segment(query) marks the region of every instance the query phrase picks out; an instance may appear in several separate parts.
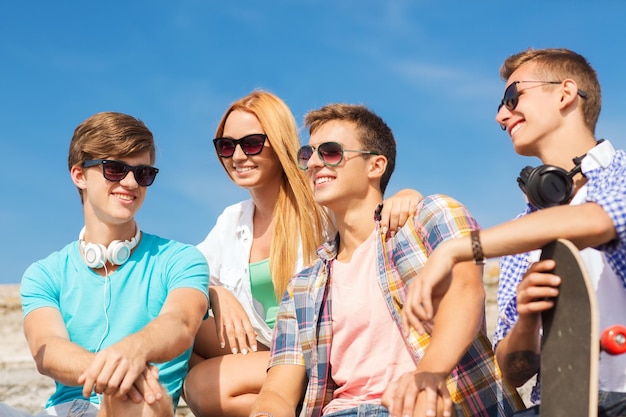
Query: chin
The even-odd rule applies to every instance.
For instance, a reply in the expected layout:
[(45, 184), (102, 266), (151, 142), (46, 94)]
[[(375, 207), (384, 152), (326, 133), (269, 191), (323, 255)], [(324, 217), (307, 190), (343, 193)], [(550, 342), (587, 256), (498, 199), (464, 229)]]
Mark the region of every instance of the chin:
[(532, 146), (527, 142), (523, 142), (518, 140), (519, 141), (513, 141), (513, 148), (515, 152), (519, 155), (524, 156), (535, 156), (534, 152), (534, 147)]
[(333, 210), (333, 208), (336, 204), (336, 199), (335, 199), (330, 196), (325, 196), (317, 193), (314, 195), (314, 199), (316, 203), (327, 208), (331, 210)]
[(514, 150), (518, 155), (528, 157), (532, 157), (536, 156), (532, 150), (531, 148), (522, 146), (514, 146)]

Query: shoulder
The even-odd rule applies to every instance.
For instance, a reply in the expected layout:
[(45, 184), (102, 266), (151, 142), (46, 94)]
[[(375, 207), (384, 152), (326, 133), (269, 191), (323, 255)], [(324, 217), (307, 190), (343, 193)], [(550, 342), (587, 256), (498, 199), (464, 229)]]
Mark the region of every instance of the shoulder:
[(254, 204), (250, 198), (249, 200), (242, 201), (226, 207), (218, 217), (214, 225), (204, 239), (204, 240), (197, 244), (198, 249), (209, 257), (215, 251), (217, 246), (228, 244), (234, 240), (241, 225), (250, 230), (252, 226), (252, 220), (254, 212)]
[(163, 238), (155, 235), (144, 233), (138, 249), (140, 258), (137, 261), (137, 267), (158, 273), (163, 282), (175, 282), (183, 286), (193, 287), (201, 289), (208, 285), (208, 278), (209, 268), (205, 257), (194, 245), (183, 243), (175, 240)]
[(38, 271), (57, 271), (62, 272), (73, 262), (75, 257), (79, 254), (78, 247), (78, 241), (73, 241), (57, 251), (53, 252), (44, 258), (43, 258), (32, 263), (26, 270), (25, 275)]
[(20, 280), (20, 292), (24, 315), (36, 308), (44, 306), (55, 306), (61, 290), (64, 286), (77, 287), (76, 282), (90, 282), (85, 276), (86, 266), (80, 257), (80, 253), (78, 249), (78, 242), (74, 241), (59, 250), (52, 253), (46, 257), (31, 264), (25, 271)]
[(247, 200), (241, 201), (234, 204), (230, 205), (225, 208), (220, 216), (228, 216), (239, 215), (244, 212), (254, 209), (254, 205), (253, 200), (249, 199)]
[(472, 230), (480, 228), (478, 222), (471, 214), (465, 206), (455, 199), (449, 196), (442, 194), (433, 194), (425, 197), (418, 206), (413, 219), (413, 227), (422, 235), (422, 239), (427, 240), (434, 248), (439, 242), (451, 237), (455, 237), (468, 234)]
[(309, 265), (305, 267), (300, 271), (293, 276), (289, 284), (290, 287), (296, 290), (299, 289), (305, 289), (311, 286), (315, 286), (316, 277), (319, 275), (319, 271), (325, 267), (326, 263), (323, 259), (317, 259), (316, 261)]
[(145, 248), (151, 257), (156, 255), (162, 258), (181, 257), (186, 257), (190, 258), (197, 257), (204, 259), (204, 257), (197, 248), (193, 245), (147, 233), (143, 232), (138, 249)]
[(433, 194), (424, 197), (419, 204), (425, 207), (454, 207), (463, 206), (460, 202), (450, 196), (443, 194)]
[(229, 228), (239, 224), (247, 218), (252, 219), (254, 211), (254, 202), (250, 199), (227, 206), (218, 217), (214, 228)]
[(611, 169), (616, 172), (623, 173), (626, 169), (626, 152), (622, 150), (618, 150), (617, 152), (616, 150), (614, 157), (610, 166)]
[(456, 218), (472, 218), (472, 217), (467, 208), (457, 200), (447, 195), (441, 194), (434, 194), (425, 197), (418, 205), (416, 212), (416, 220), (422, 222), (432, 219), (445, 218), (451, 217)]

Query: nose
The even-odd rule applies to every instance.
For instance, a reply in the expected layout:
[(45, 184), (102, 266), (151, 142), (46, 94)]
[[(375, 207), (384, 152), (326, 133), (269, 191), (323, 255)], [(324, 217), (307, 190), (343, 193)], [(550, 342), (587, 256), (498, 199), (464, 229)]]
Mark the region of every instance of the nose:
[(317, 149), (315, 149), (312, 153), (311, 157), (310, 158), (307, 162), (307, 168), (312, 168), (324, 166), (324, 162), (320, 159), (319, 154)]
[(505, 106), (501, 106), (498, 110), (495, 117), (497, 123), (498, 123), (502, 130), (506, 130), (507, 129), (506, 124), (511, 114), (507, 107)]
[(232, 156), (233, 160), (245, 160), (247, 157), (248, 156), (244, 153), (242, 148), (240, 144), (236, 144), (235, 147), (234, 152)]
[(136, 188), (140, 185), (136, 182), (135, 173), (131, 170), (129, 170), (125, 177), (120, 181), (120, 183), (123, 187), (128, 188)]

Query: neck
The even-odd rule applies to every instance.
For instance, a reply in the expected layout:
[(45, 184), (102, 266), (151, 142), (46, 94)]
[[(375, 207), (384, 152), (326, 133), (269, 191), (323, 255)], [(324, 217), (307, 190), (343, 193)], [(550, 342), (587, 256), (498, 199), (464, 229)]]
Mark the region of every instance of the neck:
[(280, 187), (273, 186), (269, 187), (249, 189), (249, 192), (255, 207), (255, 216), (259, 216), (261, 218), (272, 218), (278, 199), (280, 191)]
[(127, 241), (132, 239), (136, 234), (138, 227), (134, 219), (122, 224), (117, 224), (113, 225), (100, 222), (92, 222), (85, 220), (85, 232), (83, 238), (84, 241), (94, 243), (98, 243), (106, 245), (115, 240)]
[(375, 210), (378, 204), (382, 203), (382, 196), (378, 195), (364, 200), (354, 201), (350, 205), (345, 211), (339, 212), (334, 212), (338, 232), (340, 236), (340, 246), (339, 244), (337, 259), (341, 261), (346, 261), (350, 260), (353, 253), (371, 234), (375, 230), (376, 224), (374, 220), (374, 216)]
[(539, 157), (544, 164), (557, 166), (568, 171), (574, 168), (575, 165), (572, 159), (584, 155), (598, 143), (593, 134), (587, 130), (584, 126), (578, 126), (577, 129), (568, 129), (564, 128), (550, 135), (540, 139), (540, 149), (535, 156)]

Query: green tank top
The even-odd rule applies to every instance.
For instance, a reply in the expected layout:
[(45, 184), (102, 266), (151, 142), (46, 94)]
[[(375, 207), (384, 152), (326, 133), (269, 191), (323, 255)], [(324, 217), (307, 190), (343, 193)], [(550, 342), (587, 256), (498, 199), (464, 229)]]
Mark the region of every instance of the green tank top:
[(273, 329), (275, 324), (276, 317), (278, 310), (278, 304), (274, 292), (274, 288), (269, 267), (269, 258), (258, 262), (250, 263), (249, 268), (249, 272), (251, 287), (251, 292), (254, 299), (262, 304), (265, 314), (265, 321), (268, 326)]

